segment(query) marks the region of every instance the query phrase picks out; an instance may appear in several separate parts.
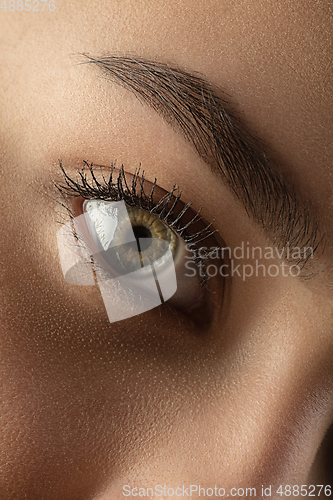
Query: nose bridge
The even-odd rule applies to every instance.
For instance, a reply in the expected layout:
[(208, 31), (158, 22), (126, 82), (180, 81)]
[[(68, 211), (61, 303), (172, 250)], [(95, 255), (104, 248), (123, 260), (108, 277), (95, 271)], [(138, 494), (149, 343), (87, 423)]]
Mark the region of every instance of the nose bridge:
[(322, 380), (322, 368), (315, 364), (306, 363), (307, 370), (300, 362), (294, 352), (285, 353), (287, 369), (275, 371), (273, 365), (270, 372), (264, 365), (261, 369), (254, 365), (243, 375), (245, 383), (239, 383), (233, 394), (233, 404), (229, 405), (232, 413), (225, 419), (232, 423), (229, 428), (230, 436), (236, 436), (228, 440), (229, 446), (223, 458), (232, 463), (238, 472), (232, 480), (233, 483), (238, 482), (242, 485), (259, 487), (273, 485), (275, 489), (282, 483), (306, 484), (312, 465), (321, 442), (332, 420), (332, 397), (328, 397), (329, 383), (325, 384), (327, 388), (327, 393)]

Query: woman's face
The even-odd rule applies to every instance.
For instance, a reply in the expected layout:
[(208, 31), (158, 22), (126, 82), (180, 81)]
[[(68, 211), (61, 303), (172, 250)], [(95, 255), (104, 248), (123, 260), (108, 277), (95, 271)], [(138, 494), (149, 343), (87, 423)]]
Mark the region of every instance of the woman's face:
[[(1, 153), (0, 402), (0, 499), (112, 500), (139, 495), (154, 498), (147, 489), (161, 485), (159, 499), (191, 495), (194, 499), (221, 496), (246, 496), (238, 488), (256, 488), (256, 497), (271, 486), (271, 498), (279, 498), (279, 485), (326, 485), (333, 479), (328, 444), (322, 442), (333, 421), (332, 210), (332, 5), (329, 0), (271, 1), (188, 0), (55, 2), (55, 10), (36, 0), (30, 11), (20, 11), (18, 1), (11, 2), (12, 10), (1, 11), (1, 42), (0, 149)], [(192, 316), (165, 304), (121, 321), (110, 322), (99, 287), (68, 284), (62, 271), (57, 236), (62, 221), (68, 222), (54, 183), (65, 183), (57, 160), (74, 180), (84, 161), (108, 167), (114, 160), (132, 175), (141, 163), (147, 180), (170, 192), (174, 184), (180, 186), (183, 202), (188, 203), (218, 230), (218, 243), (229, 248), (227, 270), (241, 266), (227, 276), (210, 279), (205, 286), (206, 301), (210, 303), (211, 321), (208, 326), (199, 324), (200, 311)], [(210, 126), (195, 122), (196, 110), (211, 110), (199, 88), (229, 101), (224, 107), (233, 117), (227, 135), (235, 132), (239, 123), (248, 130), (237, 142), (222, 140), (217, 156)], [(238, 148), (252, 143), (249, 134), (260, 139), (267, 157), (252, 168), (249, 153), (238, 159)], [(199, 78), (198, 106), (177, 90), (176, 70), (193, 84), (190, 75)], [(108, 70), (117, 60), (122, 64), (124, 81), (101, 70), (101, 63), (80, 64), (87, 61), (86, 55), (96, 59), (110, 55)], [(297, 277), (298, 259), (285, 253), (305, 246), (313, 249)], [(184, 112), (195, 135), (188, 137), (178, 122)], [(161, 104), (172, 94), (173, 111), (168, 114)], [(199, 147), (206, 129), (207, 152)], [(71, 192), (63, 203), (76, 206)], [(259, 259), (251, 253), (254, 247), (263, 250)], [(142, 94), (130, 88), (136, 78)], [(229, 167), (229, 145), (234, 145)], [(263, 158), (254, 139), (254, 150)], [(224, 136), (218, 128), (217, 140)], [(311, 492), (306, 486), (302, 497)]]

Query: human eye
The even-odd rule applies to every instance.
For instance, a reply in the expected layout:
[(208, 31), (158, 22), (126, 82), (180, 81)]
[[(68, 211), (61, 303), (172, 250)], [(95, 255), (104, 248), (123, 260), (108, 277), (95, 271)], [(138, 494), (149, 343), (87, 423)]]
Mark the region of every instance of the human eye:
[[(64, 181), (55, 183), (71, 219), (59, 241), (59, 252), (63, 253), (78, 248), (82, 258), (78, 269), (77, 260), (69, 274), (67, 265), (65, 279), (71, 283), (90, 284), (98, 282), (107, 309), (114, 311), (117, 303), (121, 310), (118, 316), (110, 312), (109, 317), (112, 321), (144, 312), (162, 303), (175, 310), (184, 314), (198, 324), (207, 325), (211, 323), (214, 312), (213, 302), (220, 294), (223, 283), (222, 277), (210, 279), (206, 271), (212, 256), (217, 253), (219, 236), (213, 226), (214, 221), (207, 223), (201, 216), (202, 207), (196, 211), (192, 209), (192, 204), (181, 201), (182, 192), (174, 184), (169, 192), (158, 186), (156, 178), (153, 182), (148, 181), (140, 167), (132, 174), (125, 172), (124, 167), (97, 167), (86, 162), (76, 176), (71, 177), (59, 161)], [(127, 300), (121, 302), (115, 299), (115, 295), (125, 295)], [(72, 238), (72, 244), (64, 244), (64, 239)]]

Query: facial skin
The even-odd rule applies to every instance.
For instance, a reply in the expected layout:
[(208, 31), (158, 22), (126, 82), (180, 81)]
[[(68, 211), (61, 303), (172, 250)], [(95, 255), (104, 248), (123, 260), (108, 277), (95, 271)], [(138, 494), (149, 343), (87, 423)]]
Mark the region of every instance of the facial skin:
[[(55, 0), (56, 11), (32, 12), (1, 12), (1, 41), (0, 148), (1, 152), (0, 401), (0, 499), (115, 500), (123, 497), (123, 485), (136, 487), (199, 485), (203, 487), (250, 488), (272, 487), (272, 499), (279, 485), (332, 484), (328, 445), (323, 445), (324, 437), (333, 422), (333, 352), (332, 277), (325, 269), (333, 259), (330, 235), (333, 221), (332, 140), (332, 7), (330, 1), (201, 1), (69, 2)], [(56, 236), (58, 230), (55, 182), (61, 180), (58, 159), (74, 174), (84, 160), (106, 166), (116, 159), (132, 174), (141, 162), (148, 179), (169, 190), (175, 182), (183, 191), (182, 199), (199, 209), (207, 221), (212, 220), (225, 244), (233, 249), (243, 242), (264, 247), (272, 244), (262, 229), (247, 214), (242, 204), (213, 173), (182, 134), (128, 90), (107, 80), (93, 65), (81, 65), (80, 53), (98, 57), (110, 54), (121, 54), (160, 62), (193, 73), (197, 72), (227, 93), (250, 130), (268, 146), (269, 157), (311, 206), (327, 236), (313, 268), (321, 273), (309, 281), (279, 275), (275, 278), (252, 277), (246, 280), (236, 276), (226, 280), (224, 300), (214, 299), (214, 320), (209, 329), (195, 328), (189, 319), (163, 306), (139, 316), (110, 325), (100, 296), (95, 288), (66, 284), (60, 268)]]

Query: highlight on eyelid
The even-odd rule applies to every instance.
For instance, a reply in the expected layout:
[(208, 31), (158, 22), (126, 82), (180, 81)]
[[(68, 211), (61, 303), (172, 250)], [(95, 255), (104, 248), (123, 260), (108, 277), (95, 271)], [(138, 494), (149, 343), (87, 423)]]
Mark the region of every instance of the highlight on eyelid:
[[(57, 237), (59, 254), (62, 271), (65, 279), (68, 283), (87, 286), (98, 284), (105, 306), (109, 321), (113, 322), (135, 316), (158, 306), (170, 299), (177, 292), (177, 281), (172, 253), (168, 241), (155, 238), (140, 238), (135, 235), (124, 201), (112, 202), (104, 202), (104, 212), (100, 207), (97, 200), (92, 200), (96, 202), (96, 207), (90, 202), (91, 207), (81, 215), (77, 216), (69, 223), (63, 225), (58, 232)], [(124, 255), (130, 260), (131, 266), (125, 267)], [(149, 254), (145, 251), (147, 245), (149, 239)], [(92, 236), (88, 242), (87, 229)], [(153, 254), (157, 257), (153, 259), (148, 256)]]

